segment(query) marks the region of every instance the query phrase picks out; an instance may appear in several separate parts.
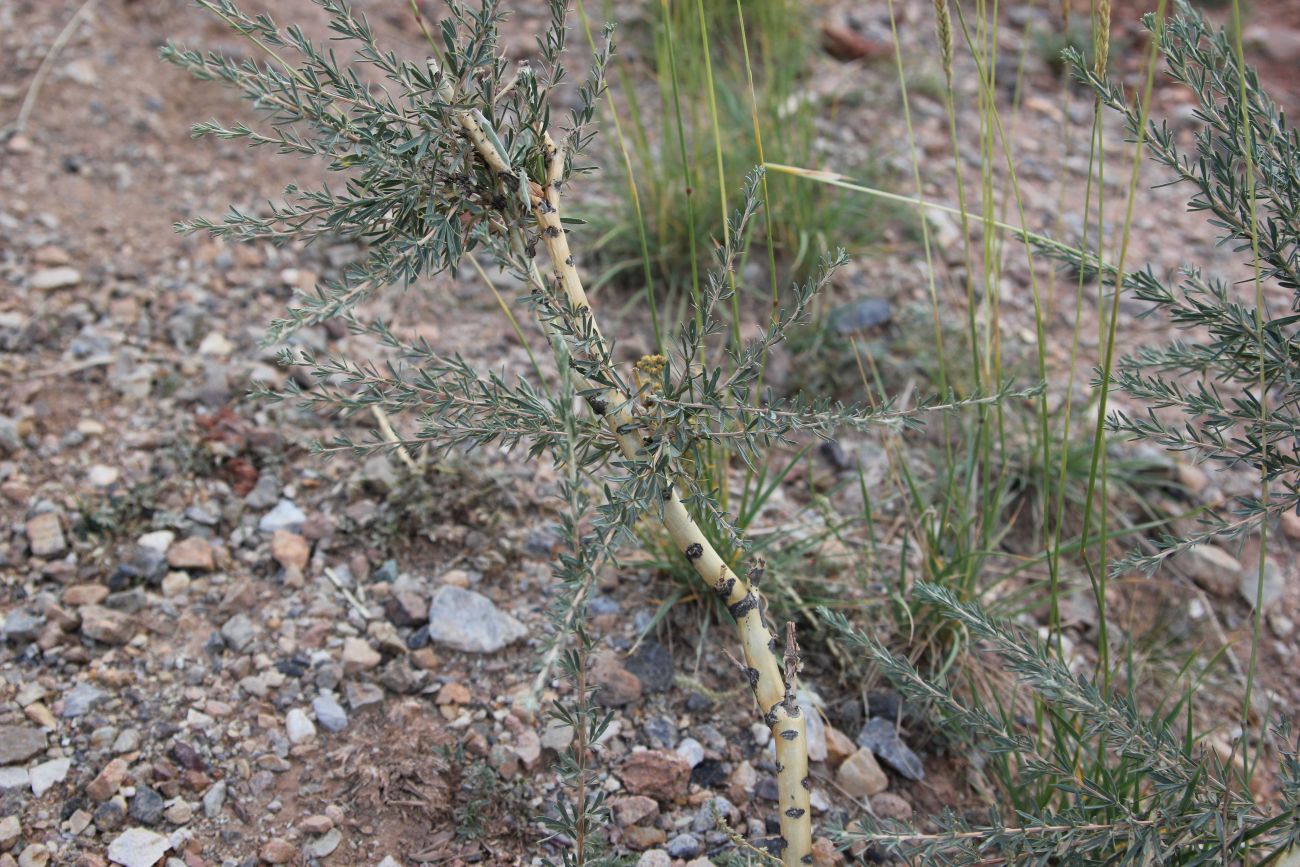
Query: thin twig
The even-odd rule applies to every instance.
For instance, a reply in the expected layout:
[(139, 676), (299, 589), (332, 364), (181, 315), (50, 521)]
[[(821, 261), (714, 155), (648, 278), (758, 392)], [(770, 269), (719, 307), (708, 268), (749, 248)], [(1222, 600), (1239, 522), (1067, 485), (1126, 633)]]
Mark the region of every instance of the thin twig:
[(89, 13), (99, 0), (85, 0), (60, 32), (43, 59), (31, 81), (15, 121), (5, 132), (9, 135), (17, 135), (23, 132), (42, 86), (52, 67), (53, 61), (70, 40), (77, 26)]

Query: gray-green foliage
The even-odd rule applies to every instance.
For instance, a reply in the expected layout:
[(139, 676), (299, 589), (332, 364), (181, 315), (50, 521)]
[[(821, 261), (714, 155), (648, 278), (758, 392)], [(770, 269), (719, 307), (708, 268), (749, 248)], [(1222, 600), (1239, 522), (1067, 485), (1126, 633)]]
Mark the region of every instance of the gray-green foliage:
[[(737, 266), (759, 198), (759, 174), (752, 177), (694, 310), (671, 342), (671, 357), (647, 356), (634, 372), (617, 365), (576, 280), (575, 263), (555, 251), (566, 237), (580, 255), (587, 240), (578, 225), (556, 226), (559, 190), (581, 174), (611, 45), (609, 30), (585, 80), (569, 86), (561, 59), (567, 37), (565, 0), (549, 2), (550, 18), (531, 65), (506, 63), (499, 42), (497, 4), (447, 1), (425, 61), (413, 62), (381, 48), (368, 22), (342, 0), (315, 0), (327, 14), (333, 43), (323, 48), (297, 29), (245, 14), (230, 0), (197, 0), (258, 49), (244, 60), (167, 45), (163, 57), (199, 77), (228, 85), (254, 104), (256, 123), (199, 123), (194, 132), (320, 162), (338, 179), (314, 189), (289, 186), (283, 204), (252, 213), (232, 209), (222, 220), (193, 219), (177, 228), (241, 240), (304, 244), (326, 235), (363, 241), (367, 254), (338, 279), (299, 299), (271, 328), (270, 341), (336, 316), (380, 346), (384, 360), (286, 351), (282, 361), (305, 369), (313, 385), (262, 394), (348, 415), (376, 409), (393, 416), (418, 416), (415, 435), (404, 441), (338, 439), (326, 449), (358, 451), (398, 448), (442, 453), (459, 446), (525, 445), (532, 457), (551, 459), (561, 468), (570, 550), (556, 565), (558, 596), (542, 677), (557, 658), (578, 688), (557, 713), (579, 733), (562, 770), (572, 795), (558, 802), (547, 827), (574, 845), (562, 857), (571, 864), (598, 852), (605, 811), (585, 747), (603, 731), (605, 717), (592, 707), (583, 677), (585, 600), (593, 577), (645, 517), (661, 517), (669, 497), (679, 497), (697, 521), (737, 537), (702, 467), (732, 458), (754, 467), (772, 444), (828, 434), (838, 426), (914, 425), (917, 408), (847, 406), (825, 399), (759, 394), (761, 372), (769, 350), (801, 321), (841, 257), (832, 255), (807, 282), (789, 289), (758, 336), (746, 344), (729, 339), (724, 302), (736, 291)], [(406, 284), (451, 269), (469, 254), (482, 255), (525, 289), (509, 308), (532, 314), (556, 360), (559, 372), (528, 377), (487, 370), (424, 341), (405, 339), (384, 320), (363, 320), (358, 307), (391, 284)], [(551, 98), (560, 87), (572, 87), (574, 108), (562, 116)], [(1001, 400), (1011, 391), (1001, 386), (965, 402)], [(697, 543), (683, 553), (699, 558)], [(576, 636), (576, 652), (563, 649)]]
[[(1115, 570), (1154, 569), (1172, 553), (1217, 536), (1239, 537), (1257, 530), (1263, 522), (1300, 507), (1300, 462), (1295, 445), (1300, 434), (1300, 346), (1297, 342), (1300, 302), (1300, 135), (1262, 88), (1255, 70), (1242, 67), (1226, 32), (1208, 26), (1201, 13), (1180, 2), (1177, 13), (1163, 25), (1148, 15), (1146, 26), (1162, 39), (1168, 76), (1195, 91), (1199, 126), (1192, 151), (1183, 150), (1167, 122), (1150, 121), (1145, 138), (1148, 155), (1171, 172), (1176, 182), (1194, 188), (1187, 207), (1203, 213), (1218, 232), (1217, 242), (1243, 255), (1243, 267), (1228, 280), (1209, 276), (1189, 264), (1177, 284), (1148, 268), (1124, 274), (1123, 288), (1151, 306), (1146, 315), (1165, 319), (1183, 333), (1169, 345), (1144, 347), (1118, 361), (1111, 383), (1145, 409), (1138, 413), (1114, 412), (1107, 420), (1108, 430), (1226, 467), (1247, 468), (1271, 486), (1268, 495), (1237, 496), (1227, 516), (1207, 517), (1202, 528), (1187, 538), (1164, 537), (1155, 555), (1133, 555), (1114, 564)], [(1121, 114), (1132, 137), (1138, 134), (1141, 115), (1117, 82), (1099, 78), (1078, 52), (1066, 52), (1078, 78), (1096, 92), (1107, 107)], [(1290, 295), (1289, 309), (1278, 310), (1277, 295)]]

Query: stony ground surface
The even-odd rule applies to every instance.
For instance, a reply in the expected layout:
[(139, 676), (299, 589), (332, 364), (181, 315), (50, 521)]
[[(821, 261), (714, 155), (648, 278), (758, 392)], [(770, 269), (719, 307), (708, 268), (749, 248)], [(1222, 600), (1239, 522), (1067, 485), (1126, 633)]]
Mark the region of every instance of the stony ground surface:
[[(553, 804), (556, 756), (569, 737), (529, 703), (560, 536), (548, 511), (554, 474), (503, 452), (456, 455), (438, 466), (312, 457), (306, 445), (349, 424), (355, 436), (371, 426), (242, 399), (252, 380), (284, 381), (259, 336), (288, 299), (357, 255), (348, 244), (294, 251), (227, 246), (171, 233), (172, 221), (271, 196), (302, 167), (187, 137), (190, 121), (243, 115), (233, 100), (158, 63), (155, 49), (167, 37), (242, 51), (239, 42), (179, 0), (103, 0), (74, 33), (40, 94), (27, 128), (0, 147), (0, 865), (320, 865), (529, 864), (545, 849), (533, 818)], [(774, 829), (775, 784), (765, 728), (755, 725), (715, 627), (697, 644), (701, 610), (685, 604), (636, 643), (670, 589), (653, 568), (635, 563), (604, 578), (591, 608), (601, 647), (592, 671), (615, 722), (598, 750), (614, 812), (611, 842), (649, 866), (722, 860), (733, 847), (715, 817), (758, 844)], [(851, 818), (864, 809), (892, 818), (984, 807), (959, 757), (909, 740), (916, 723), (890, 692), (858, 693), (812, 671), (809, 682), (817, 821)], [(384, 298), (391, 317), (446, 349), (521, 371), (527, 358), (482, 290), (468, 279)], [(1029, 52), (1030, 80), (1043, 85), (1011, 126), (1032, 226), (1053, 226), (1060, 177), (1082, 179), (1087, 163), (1057, 147), (1064, 118), (1087, 118), (1083, 97), (1062, 102), (1042, 59)], [(908, 178), (906, 141), (882, 134), (872, 112), (893, 111), (889, 66), (821, 58), (811, 95), (828, 101), (856, 89), (872, 95), (824, 124), (826, 164), (866, 147)], [(1214, 550), (1137, 598), (1132, 610), (1172, 604), (1184, 634), (1223, 628), (1239, 644), (1250, 607), (1237, 593), (1253, 553)], [(14, 116), (39, 61), (78, 4), (19, 0), (0, 5), (0, 118)], [(887, 301), (886, 311), (927, 303), (915, 245), (900, 240), (847, 272), (831, 302)], [(1288, 537), (1273, 556), (1263, 672), (1275, 708), (1295, 709), (1300, 694), (1286, 674), (1296, 602)], [(1137, 217), (1135, 255), (1169, 267), (1189, 257), (1231, 265), (1231, 253), (1210, 249), (1197, 222), (1182, 218), (1176, 190)], [(939, 164), (927, 193), (948, 200), (942, 106), (921, 94), (914, 105), (921, 148)], [(873, 57), (888, 32), (882, 11), (818, 7), (818, 15)], [(1023, 266), (1008, 265), (1004, 310), (1010, 339), (1027, 344), (1032, 306)], [(418, 37), (397, 4), (361, 3), (403, 50), (418, 51)], [(1240, 483), (1183, 466), (1178, 475), (1193, 497), (1212, 502)], [(365, 353), (366, 345), (339, 329), (316, 328), (294, 338), (310, 349)], [(924, 53), (928, 4), (901, 3), (904, 42)], [(304, 0), (276, 4), (275, 10), (320, 36), (321, 16)], [(770, 524), (791, 520), (807, 505), (796, 497), (773, 499)], [(1012, 55), (1037, 18), (1027, 13), (1003, 34)], [(935, 221), (939, 246), (957, 260), (952, 224)], [(517, 35), (540, 27), (535, 10), (511, 21)], [(1160, 104), (1176, 117), (1186, 98), (1163, 90)], [(1050, 325), (1067, 335), (1073, 312), (1064, 303)], [(1143, 327), (1127, 309), (1120, 327), (1137, 340)], [(1076, 622), (1080, 652), (1087, 653), (1088, 613)], [(869, 441), (845, 441), (849, 455), (870, 455)], [(566, 688), (546, 680), (544, 702)], [(841, 858), (819, 842), (822, 863)]]

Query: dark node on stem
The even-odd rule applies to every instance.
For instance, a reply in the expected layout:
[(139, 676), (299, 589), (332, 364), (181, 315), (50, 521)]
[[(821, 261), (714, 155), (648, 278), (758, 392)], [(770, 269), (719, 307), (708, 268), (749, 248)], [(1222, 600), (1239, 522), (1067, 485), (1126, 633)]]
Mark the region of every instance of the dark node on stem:
[(777, 710), (780, 705), (779, 701), (776, 705), (764, 715), (764, 723), (770, 728), (775, 726), (777, 722)]
[(662, 496), (665, 501), (669, 500), (672, 495), (673, 489), (671, 481), (664, 484), (662, 491)]
[(783, 837), (778, 837), (771, 841), (770, 851), (779, 856), (788, 846), (788, 841)]
[(793, 807), (785, 810), (785, 815), (790, 818), (795, 819), (802, 817), (806, 811), (803, 808)]
[(813, 864), (814, 860), (812, 854), (811, 853), (801, 856), (800, 863), (805, 864)]
[(536, 258), (537, 252), (535, 242), (528, 242), (525, 247), (525, 251), (528, 258)]
[(777, 650), (777, 640), (774, 636), (769, 639), (768, 646), (769, 651), (775, 655)]
[(811, 791), (811, 785), (809, 776), (805, 776), (801, 781), (801, 785), (807, 790)]
[(775, 761), (775, 770), (778, 775), (784, 772), (784, 766), (779, 761)]
[(752, 689), (756, 689), (760, 679), (760, 675), (757, 669), (750, 667), (746, 669), (746, 675), (749, 683)]
[(715, 590), (720, 597), (725, 600), (730, 596), (736, 583), (734, 578), (728, 578), (725, 582), (721, 582), (715, 586)]
[(557, 238), (561, 234), (561, 230), (557, 227), (553, 226), (548, 226), (545, 230), (545, 234), (550, 238)]
[(785, 729), (779, 733), (780, 737), (788, 741), (794, 741), (798, 736), (797, 730), (791, 729)]
[(738, 621), (746, 614), (750, 611), (758, 608), (758, 598), (751, 592), (745, 595), (741, 600), (728, 607), (729, 612), (734, 619)]
[(565, 264), (568, 266), (572, 266), (574, 263), (573, 257), (571, 255), (565, 258)]
[(608, 409), (606, 401), (602, 398), (594, 396), (588, 399), (589, 404), (597, 416), (604, 416)]
[(555, 208), (544, 198), (539, 201), (537, 208), (540, 213), (547, 214), (554, 212)]
[(693, 543), (686, 548), (684, 553), (688, 561), (694, 561), (702, 556), (703, 552), (703, 546), (699, 543)]

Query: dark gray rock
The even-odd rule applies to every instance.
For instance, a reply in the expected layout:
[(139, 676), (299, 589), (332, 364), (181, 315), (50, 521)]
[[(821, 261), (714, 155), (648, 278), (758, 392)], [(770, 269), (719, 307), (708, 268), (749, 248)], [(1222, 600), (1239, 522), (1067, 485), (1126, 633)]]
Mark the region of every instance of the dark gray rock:
[(63, 707), (61, 713), (62, 717), (71, 718), (83, 716), (108, 698), (108, 694), (94, 686), (83, 682), (76, 685), (63, 696)]
[(699, 855), (702, 849), (701, 841), (693, 834), (685, 833), (675, 837), (667, 843), (666, 849), (673, 858), (691, 859)]
[(907, 779), (917, 781), (924, 779), (924, 770), (920, 759), (898, 736), (894, 722), (883, 718), (871, 718), (859, 734), (857, 740), (858, 745), (870, 749), (875, 756)]
[(677, 743), (677, 727), (671, 718), (664, 716), (655, 716), (646, 720), (642, 727), (642, 731), (646, 738), (649, 745), (657, 749), (670, 749)]
[(332, 693), (324, 693), (313, 700), (312, 707), (318, 723), (328, 731), (337, 732), (344, 730), (348, 724), (347, 714)]
[(648, 692), (663, 692), (668, 690), (673, 683), (674, 666), (671, 654), (664, 646), (654, 641), (647, 641), (626, 661), (625, 668), (641, 680), (643, 689)]
[(884, 325), (892, 320), (892, 306), (888, 300), (877, 298), (866, 298), (855, 302), (835, 308), (830, 315), (831, 326), (838, 334), (848, 334)]
[(44, 617), (27, 611), (22, 608), (16, 608), (5, 617), (2, 629), (4, 639), (17, 644), (25, 644), (36, 640), (40, 633), (45, 621)]
[(137, 785), (134, 797), (130, 800), (129, 815), (133, 820), (142, 824), (152, 826), (157, 824), (160, 820), (166, 807), (164, 799), (158, 792), (147, 786)]

